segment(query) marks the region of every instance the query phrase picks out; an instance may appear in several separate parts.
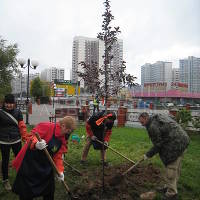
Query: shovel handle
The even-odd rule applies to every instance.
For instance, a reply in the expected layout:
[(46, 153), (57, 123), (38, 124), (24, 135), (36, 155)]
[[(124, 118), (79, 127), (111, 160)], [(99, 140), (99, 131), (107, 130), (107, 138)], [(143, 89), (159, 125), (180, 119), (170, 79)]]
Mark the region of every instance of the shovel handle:
[(72, 166), (64, 160), (63, 162), (69, 167), (77, 173), (82, 176), (82, 173), (78, 170)]
[[(135, 162), (122, 154), (111, 147), (105, 144), (104, 143), (105, 146), (117, 154), (129, 161), (134, 164), (135, 164)], [(103, 144), (103, 142), (97, 139), (95, 140), (101, 144)]]
[[(60, 175), (60, 173), (57, 168), (54, 162), (47, 149), (46, 150), (46, 146), (43, 150), (45, 153), (47, 157), (55, 171), (56, 171), (57, 175)], [(62, 181), (63, 184), (69, 194), (70, 196), (71, 194), (70, 189), (69, 188), (65, 181)], [(39, 142), (40, 141), (41, 141), (40, 135), (36, 132), (35, 135)]]
[(137, 162), (137, 163), (132, 166), (122, 174), (123, 176), (127, 174), (127, 173), (136, 167), (143, 161), (144, 161), (144, 158), (142, 158), (142, 159)]

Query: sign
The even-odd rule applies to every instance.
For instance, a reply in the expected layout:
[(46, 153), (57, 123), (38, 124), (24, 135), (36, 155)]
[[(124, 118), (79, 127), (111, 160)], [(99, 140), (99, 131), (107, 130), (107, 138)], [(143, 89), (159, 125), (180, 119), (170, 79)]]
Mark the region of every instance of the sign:
[(65, 97), (65, 89), (63, 88), (56, 88), (55, 91), (55, 96), (58, 97)]
[(153, 92), (166, 91), (167, 85), (167, 83), (165, 82), (157, 82), (153, 83), (144, 83), (144, 92)]
[(177, 90), (185, 92), (189, 91), (188, 90), (188, 84), (184, 83), (176, 82), (172, 82), (171, 85), (171, 89), (173, 90)]
[(54, 83), (59, 84), (72, 84), (71, 80), (64, 80), (56, 79), (55, 78)]

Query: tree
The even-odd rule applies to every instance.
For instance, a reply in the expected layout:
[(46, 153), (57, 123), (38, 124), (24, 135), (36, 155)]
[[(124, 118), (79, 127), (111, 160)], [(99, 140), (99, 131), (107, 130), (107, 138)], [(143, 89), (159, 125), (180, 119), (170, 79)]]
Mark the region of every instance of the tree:
[[(111, 23), (114, 19), (114, 17), (111, 13), (110, 6), (110, 0), (104, 0), (105, 11), (103, 15), (102, 32), (98, 33), (97, 38), (102, 41), (103, 41), (104, 45), (103, 66), (97, 67), (99, 65), (92, 63), (94, 64), (82, 62), (80, 63), (83, 67), (83, 72), (79, 72), (78, 74), (92, 90), (97, 92), (101, 95), (105, 97), (105, 105), (106, 105), (105, 109), (107, 113), (107, 103), (108, 97), (112, 95), (116, 95), (123, 87), (127, 86), (131, 86), (135, 85), (134, 80), (135, 82), (136, 77), (126, 73), (126, 68), (125, 61), (122, 61), (121, 66), (116, 69), (112, 64), (113, 54), (113, 46), (118, 40), (117, 36), (120, 32), (119, 27), (112, 27)], [(103, 168), (102, 172), (103, 174), (103, 178), (102, 182), (103, 190), (104, 192), (104, 158), (103, 161)], [(104, 142), (102, 148), (104, 151)], [(109, 83), (114, 83), (112, 85)], [(104, 132), (103, 137), (104, 139)]]
[(50, 83), (45, 81), (41, 81), (42, 85), (42, 96), (50, 97), (51, 95), (51, 88)]
[(97, 62), (93, 62), (92, 60), (91, 65), (90, 64), (86, 64), (86, 63), (82, 61), (82, 62), (78, 63), (82, 66), (84, 72), (77, 72), (79, 77), (81, 77), (84, 81), (84, 83), (86, 86), (85, 90), (89, 92), (90, 93), (94, 93), (99, 90), (100, 86), (99, 73), (98, 67), (98, 63)]
[[(119, 28), (120, 27), (112, 27), (111, 23), (114, 19), (114, 17), (111, 13), (110, 6), (110, 1), (108, 0), (104, 0), (105, 11), (103, 15), (102, 32), (98, 33), (98, 34), (97, 38), (102, 41), (104, 42), (104, 46), (105, 48), (103, 58), (104, 61), (102, 66), (98, 69), (98, 64), (94, 65), (95, 64), (88, 64), (84, 62), (80, 62), (80, 63), (83, 67), (84, 71), (82, 72), (78, 72), (78, 76), (82, 78), (85, 82), (87, 86), (87, 87), (92, 88), (93, 94), (95, 90), (95, 92), (100, 94), (105, 97), (105, 105), (107, 105), (107, 100), (110, 95), (116, 95), (122, 88), (128, 86), (130, 87), (136, 84), (134, 82), (136, 78), (136, 77), (126, 73), (126, 68), (125, 61), (122, 61), (121, 66), (114, 70), (115, 71), (112, 70), (113, 66), (112, 67), (113, 51), (112, 53), (113, 46), (118, 40), (117, 35), (121, 32)], [(114, 83), (111, 88), (111, 83)]]
[(30, 92), (31, 96), (36, 97), (34, 98), (38, 98), (41, 97), (43, 92), (42, 87), (42, 83), (39, 77), (38, 77), (34, 79), (33, 79), (31, 83)]
[(16, 57), (19, 51), (17, 45), (18, 44), (14, 44), (6, 45), (7, 41), (3, 39), (0, 36), (0, 99), (2, 99), (4, 95), (11, 92), (11, 81), (15, 72), (16, 74), (18, 71), (18, 66)]
[[(122, 61), (121, 65), (122, 66), (115, 70), (115, 71), (111, 70), (112, 65), (111, 62), (113, 58), (113, 55), (112, 50), (113, 46), (117, 41), (118, 40), (117, 36), (120, 32), (121, 34), (120, 27), (112, 27), (111, 23), (114, 19), (114, 17), (111, 12), (110, 5), (110, 0), (106, 0), (104, 1), (105, 11), (103, 15), (102, 32), (98, 33), (97, 39), (98, 38), (104, 42), (105, 49), (103, 59), (104, 57), (104, 67), (103, 65), (100, 71), (101, 74), (104, 75), (104, 81), (103, 79), (104, 84), (101, 91), (104, 94), (105, 98), (105, 103), (107, 106), (107, 100), (109, 96), (110, 95), (117, 94), (121, 88), (125, 87), (126, 86), (131, 86), (135, 85), (134, 80), (135, 82), (136, 77), (126, 73), (126, 68), (125, 61)], [(111, 91), (111, 89), (109, 89), (110, 85), (109, 84), (110, 81), (115, 83), (115, 84)]]

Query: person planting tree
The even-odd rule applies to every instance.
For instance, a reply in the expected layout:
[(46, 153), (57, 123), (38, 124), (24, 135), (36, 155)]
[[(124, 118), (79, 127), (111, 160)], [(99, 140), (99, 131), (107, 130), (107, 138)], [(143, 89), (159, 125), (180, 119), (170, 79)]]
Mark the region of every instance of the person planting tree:
[[(108, 143), (110, 139), (110, 137), (112, 133), (112, 128), (114, 124), (115, 118), (116, 120), (116, 115), (113, 113), (108, 114), (104, 115), (104, 111), (103, 111), (101, 112), (100, 112), (95, 115), (91, 116), (88, 120), (86, 124), (86, 132), (87, 136), (86, 139), (86, 143), (84, 147), (81, 159), (81, 164), (83, 164), (86, 162), (87, 156), (89, 152), (90, 147), (92, 144), (95, 150), (100, 150), (101, 154), (101, 161), (105, 160), (104, 165), (107, 166), (108, 164), (106, 161), (106, 146), (108, 146)], [(101, 143), (97, 141), (97, 139), (102, 142), (104, 141), (104, 150)]]
[[(53, 167), (49, 161), (48, 158), (43, 150), (46, 148), (51, 156), (60, 174), (57, 176), (58, 180), (64, 181), (64, 173), (63, 156), (67, 151), (67, 142), (70, 135), (76, 127), (75, 119), (69, 116), (66, 116), (57, 123), (43, 122), (39, 123), (36, 127), (32, 129), (30, 136), (26, 143), (19, 153), (15, 160), (13, 162), (13, 167), (17, 170), (17, 174), (12, 188), (13, 192), (19, 195), (20, 200), (31, 200), (36, 197), (43, 196), (43, 200), (54, 200), (54, 192), (55, 188)], [(41, 141), (37, 140), (36, 133), (40, 135)]]
[(169, 116), (161, 114), (158, 114), (150, 116), (145, 112), (139, 115), (139, 120), (142, 125), (146, 127), (149, 136), (154, 146), (144, 155), (144, 160), (152, 157), (158, 153), (161, 159), (165, 166), (165, 173), (164, 175), (165, 185), (161, 187), (157, 188), (157, 190), (164, 193), (163, 200), (173, 200), (178, 199), (177, 183), (180, 175), (181, 166), (181, 162), (183, 158), (184, 153), (189, 144), (190, 138), (180, 125)]

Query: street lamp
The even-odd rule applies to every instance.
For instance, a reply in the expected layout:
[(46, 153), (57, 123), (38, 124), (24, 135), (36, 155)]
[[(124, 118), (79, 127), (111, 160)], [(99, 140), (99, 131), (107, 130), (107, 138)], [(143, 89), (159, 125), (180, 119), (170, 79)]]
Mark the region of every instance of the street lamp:
[(27, 64), (26, 66), (26, 62), (24, 59), (19, 59), (18, 62), (20, 64), (21, 68), (24, 68), (24, 70), (27, 66), (28, 69), (27, 82), (27, 93), (26, 108), (26, 124), (29, 124), (29, 114), (28, 110), (29, 102), (29, 72), (30, 68), (35, 69), (36, 69), (37, 65), (38, 67), (38, 63), (39, 62), (35, 61), (30, 62), (30, 59), (28, 59)]

